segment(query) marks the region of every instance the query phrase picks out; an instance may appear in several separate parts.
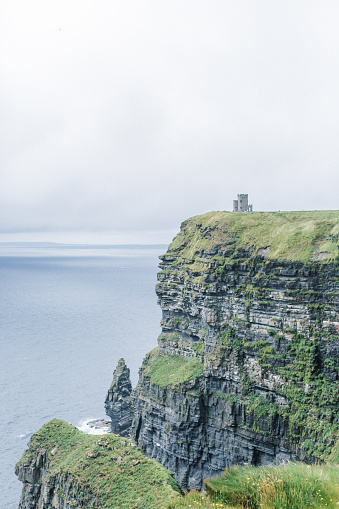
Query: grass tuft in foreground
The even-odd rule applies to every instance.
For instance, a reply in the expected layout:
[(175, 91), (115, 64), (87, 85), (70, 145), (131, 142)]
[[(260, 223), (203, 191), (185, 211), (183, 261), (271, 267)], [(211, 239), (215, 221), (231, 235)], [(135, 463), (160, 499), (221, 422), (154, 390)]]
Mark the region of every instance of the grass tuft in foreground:
[(224, 508), (275, 509), (320, 509), (327, 508), (334, 509), (339, 507), (339, 466), (331, 465), (314, 465), (310, 466), (302, 463), (290, 464), (278, 467), (238, 467), (227, 469), (221, 477), (205, 480), (206, 494), (195, 492), (169, 505), (170, 509), (207, 508), (217, 507)]
[(225, 509), (237, 509), (227, 504), (221, 503), (218, 497), (210, 496), (206, 493), (193, 490), (189, 493), (177, 501), (169, 504), (168, 509), (190, 509), (188, 508), (197, 509), (210, 509), (214, 508)]

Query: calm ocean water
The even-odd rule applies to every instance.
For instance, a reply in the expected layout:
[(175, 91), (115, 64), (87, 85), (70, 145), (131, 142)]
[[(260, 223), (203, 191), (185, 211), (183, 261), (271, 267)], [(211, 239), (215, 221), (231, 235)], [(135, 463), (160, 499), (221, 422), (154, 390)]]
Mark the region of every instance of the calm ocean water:
[(133, 385), (137, 383), (138, 370), (145, 354), (157, 345), (161, 314), (154, 291), (159, 255), (166, 251), (166, 246), (148, 247), (113, 247), (101, 246), (89, 247), (50, 245), (19, 247), (0, 245), (0, 459), (0, 509), (17, 509), (22, 485), (14, 474), (15, 463), (20, 459), (31, 434), (52, 418), (57, 417), (77, 425), (88, 419), (105, 417), (104, 400), (112, 378), (112, 373), (120, 357), (124, 357), (131, 371)]

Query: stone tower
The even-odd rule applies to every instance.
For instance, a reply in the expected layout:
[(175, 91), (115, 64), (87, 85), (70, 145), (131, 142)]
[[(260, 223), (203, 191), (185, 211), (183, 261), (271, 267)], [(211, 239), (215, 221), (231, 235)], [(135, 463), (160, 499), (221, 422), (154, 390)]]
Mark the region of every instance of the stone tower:
[(238, 194), (237, 196), (237, 200), (233, 200), (233, 212), (252, 212), (253, 210), (253, 206), (252, 204), (248, 204), (248, 194)]

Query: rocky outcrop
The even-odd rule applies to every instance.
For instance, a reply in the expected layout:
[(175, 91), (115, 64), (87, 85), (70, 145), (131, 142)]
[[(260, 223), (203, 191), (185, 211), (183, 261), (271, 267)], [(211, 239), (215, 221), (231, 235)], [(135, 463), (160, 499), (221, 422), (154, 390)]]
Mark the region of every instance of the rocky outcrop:
[(41, 488), (43, 480), (48, 471), (48, 459), (46, 450), (42, 450), (39, 454), (29, 461), (15, 467), (15, 473), (20, 481), (24, 483), (19, 508), (28, 509), (36, 507), (36, 506), (41, 494)]
[(106, 397), (105, 404), (106, 413), (111, 419), (111, 431), (122, 436), (128, 436), (132, 422), (131, 399), (132, 386), (130, 378), (130, 371), (125, 364), (125, 360), (121, 358), (118, 363), (117, 367), (113, 374), (113, 380)]
[(46, 448), (38, 451), (34, 451), (33, 456), (28, 460), (16, 466), (15, 472), (19, 479), (23, 484), (23, 488), (19, 505), (19, 509), (71, 509), (75, 507), (89, 508), (96, 507), (97, 500), (89, 488), (85, 491), (83, 487), (75, 480), (73, 476), (66, 472), (61, 472), (53, 476), (49, 476), (49, 466), (48, 453)]
[(159, 461), (174, 473), (184, 489), (201, 487), (203, 478), (221, 473), (226, 467), (237, 464), (266, 465), (290, 460), (321, 461), (329, 454), (338, 436), (339, 422), (339, 280), (338, 247), (339, 216), (338, 212), (326, 214), (320, 213), (250, 214), (210, 213), (184, 222), (179, 233), (162, 257), (156, 290), (162, 311), (162, 332), (158, 339), (158, 349), (147, 355), (139, 372), (139, 383), (126, 401), (133, 415), (130, 431), (146, 455)]

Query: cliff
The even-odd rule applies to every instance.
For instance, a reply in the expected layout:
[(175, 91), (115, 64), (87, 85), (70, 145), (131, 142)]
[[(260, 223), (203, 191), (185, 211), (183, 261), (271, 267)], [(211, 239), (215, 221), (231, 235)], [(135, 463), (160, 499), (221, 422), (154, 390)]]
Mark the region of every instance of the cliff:
[[(203, 479), (220, 474), (227, 467), (237, 464), (265, 465), (300, 459), (306, 462), (323, 461), (330, 453), (338, 439), (339, 417), (339, 316), (338, 312), (339, 296), (339, 211), (305, 212), (234, 214), (225, 212), (211, 213), (186, 220), (161, 261), (156, 290), (162, 311), (162, 332), (158, 339), (158, 348), (147, 354), (139, 373), (139, 383), (125, 401), (125, 433), (130, 432), (146, 455), (157, 460), (170, 470), (184, 488), (201, 488)], [(121, 415), (121, 395), (115, 386), (111, 388), (108, 398), (110, 414)]]
[(166, 507), (169, 502), (180, 498), (182, 491), (170, 473), (155, 461), (148, 459), (132, 441), (113, 435), (89, 436), (63, 421), (55, 419), (45, 425), (31, 437), (28, 449), (16, 466), (15, 473), (24, 484), (19, 509), (69, 509), (73, 508), (128, 509), (145, 509)]

